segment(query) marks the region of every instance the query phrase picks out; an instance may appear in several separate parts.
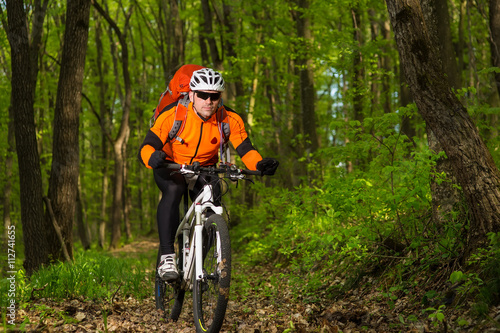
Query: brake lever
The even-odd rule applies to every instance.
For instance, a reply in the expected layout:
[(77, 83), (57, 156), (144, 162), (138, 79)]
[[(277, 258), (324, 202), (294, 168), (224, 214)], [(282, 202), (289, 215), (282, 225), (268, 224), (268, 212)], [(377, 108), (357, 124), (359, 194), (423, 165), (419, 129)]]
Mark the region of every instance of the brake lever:
[(255, 183), (252, 179), (248, 178), (244, 178), (242, 179), (250, 182), (253, 184), (255, 184)]
[(231, 178), (231, 180), (236, 182), (236, 186), (234, 187), (238, 188), (239, 182), (239, 180), (245, 180), (251, 182), (252, 184), (256, 184), (255, 183), (252, 179), (243, 177), (239, 178)]

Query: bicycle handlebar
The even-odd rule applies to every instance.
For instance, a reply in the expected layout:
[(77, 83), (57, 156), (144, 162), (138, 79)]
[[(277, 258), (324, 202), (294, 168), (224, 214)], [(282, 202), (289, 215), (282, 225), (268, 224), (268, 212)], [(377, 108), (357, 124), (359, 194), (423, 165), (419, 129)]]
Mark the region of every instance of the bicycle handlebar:
[(235, 165), (227, 164), (220, 164), (217, 168), (216, 166), (204, 167), (199, 164), (199, 162), (195, 162), (191, 165), (188, 165), (172, 163), (165, 163), (164, 165), (167, 169), (176, 170), (186, 170), (193, 173), (199, 173), (218, 174), (223, 173), (229, 176), (237, 177), (239, 175), (255, 175), (262, 176), (262, 171), (257, 171), (237, 168)]

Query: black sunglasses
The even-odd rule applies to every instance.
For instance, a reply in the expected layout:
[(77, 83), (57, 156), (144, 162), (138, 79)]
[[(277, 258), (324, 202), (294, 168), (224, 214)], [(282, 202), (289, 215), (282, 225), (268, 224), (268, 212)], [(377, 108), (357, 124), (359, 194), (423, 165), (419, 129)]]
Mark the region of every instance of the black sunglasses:
[(210, 93), (199, 91), (195, 91), (195, 92), (199, 98), (203, 100), (207, 100), (209, 97), (211, 101), (215, 101), (219, 100), (221, 96), (221, 92), (214, 93)]

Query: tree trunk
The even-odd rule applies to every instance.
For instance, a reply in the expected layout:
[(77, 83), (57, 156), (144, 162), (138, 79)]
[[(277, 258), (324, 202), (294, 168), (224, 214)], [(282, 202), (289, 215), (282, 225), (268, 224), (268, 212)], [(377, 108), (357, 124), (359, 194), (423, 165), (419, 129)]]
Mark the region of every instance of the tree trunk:
[[(79, 117), (81, 109), (81, 94), (84, 74), (85, 60), (87, 47), (90, 12), (90, 0), (67, 0), (66, 25), (60, 73), (57, 94), (53, 130), (53, 145), (52, 166), (50, 175), (48, 195), (53, 208), (54, 216), (60, 227), (69, 255), (72, 259), (73, 235), (73, 223), (75, 216), (79, 168)], [(64, 259), (60, 243), (52, 229), (48, 238), (49, 244), (49, 253), (55, 261)]]
[[(456, 89), (460, 87), (460, 74), (458, 70), (455, 52), (452, 43), (451, 31), (449, 23), (449, 15), (446, 0), (439, 0), (435, 1), (425, 0), (421, 0), (423, 15), (429, 30), (432, 47), (438, 50), (439, 58), (449, 86)], [(435, 177), (431, 177), (432, 209), (432, 214), (434, 222), (438, 225), (441, 224), (450, 218), (452, 212), (459, 207), (459, 203), (461, 199), (460, 191), (455, 186), (457, 181), (452, 172), (452, 167), (448, 158), (444, 157), (440, 157), (436, 162), (435, 170), (437, 174), (445, 174), (449, 181), (439, 182), (435, 181)], [(444, 151), (433, 133), (427, 125), (427, 135), (429, 147), (436, 155)]]
[(14, 138), (14, 110), (11, 103), (9, 107), (9, 116), (7, 128), (7, 142), (8, 146), (4, 164), (5, 168), (5, 185), (3, 188), (3, 215), (4, 235), (5, 245), (7, 245), (7, 231), (9, 230), (8, 226), (12, 225), (12, 220), (10, 214), (10, 209), (12, 202), (12, 169), (14, 165), (14, 152), (16, 148)]
[[(456, 187), (457, 181), (452, 171), (452, 166), (449, 159), (445, 157), (439, 157), (436, 162), (435, 172), (441, 179), (443, 172), (446, 176), (446, 181), (437, 181), (437, 176), (431, 175), (430, 185), (431, 193), (431, 207), (433, 223), (437, 226), (442, 226), (442, 224), (451, 219), (451, 213), (458, 210), (461, 197), (459, 189)], [(428, 126), (427, 127), (427, 133), (429, 149), (436, 155), (443, 151), (437, 139)], [(463, 219), (466, 217), (462, 215), (461, 218)]]
[[(304, 150), (302, 156), (306, 156), (309, 162), (311, 157), (318, 149), (319, 144), (317, 132), (315, 104), (316, 100), (316, 91), (314, 88), (314, 66), (311, 54), (313, 45), (313, 38), (311, 28), (311, 22), (309, 10), (310, 0), (295, 0), (296, 8), (292, 12), (297, 35), (297, 39), (302, 42), (296, 43), (295, 47), (299, 52), (294, 64), (295, 73), (299, 78), (299, 86), (297, 89), (300, 95), (300, 112), (299, 116), (296, 120), (300, 121), (301, 133), (303, 136), (302, 145)], [(309, 183), (317, 178), (313, 171), (309, 171), (304, 163), (299, 163), (303, 165), (297, 167), (301, 168), (298, 174), (307, 174)]]
[[(13, 156), (15, 152), (15, 142), (14, 138), (15, 134), (13, 105), (11, 100), (8, 110), (7, 127), (7, 150), (5, 154), (5, 160), (3, 161), (4, 167), (4, 177), (1, 182), (4, 182), (3, 193), (3, 199), (2, 203), (3, 207), (3, 218), (4, 232), (2, 240), (2, 250), (7, 254), (8, 242), (8, 234), (9, 228), (12, 224), (11, 213), (13, 178)], [(2, 9), (0, 9), (1, 22), (4, 27), (8, 28), (8, 23)], [(3, 64), (4, 66), (3, 71), (8, 74), (10, 72), (7, 64)], [(4, 272), (8, 271), (8, 262), (4, 261), (2, 268), (6, 268)], [(11, 80), (11, 77), (6, 77), (10, 80)]]
[(477, 92), (480, 91), (479, 86), (480, 82), (478, 76), (476, 56), (476, 48), (473, 42), (471, 35), (471, 30), (473, 29), (471, 19), (471, 10), (474, 11), (478, 8), (470, 1), (464, 1), (465, 7), (465, 12), (467, 28), (465, 29), (469, 32), (467, 36), (466, 42), (468, 54), (468, 62), (466, 66), (468, 70), (468, 82), (465, 83), (465, 86), (467, 86), (475, 88)]
[(481, 138), (472, 120), (464, 107), (453, 93), (443, 73), (436, 50), (432, 48), (432, 42), (422, 14), (419, 1), (415, 0), (386, 0), (389, 13), (402, 63), (413, 95), (420, 113), (429, 127), (433, 131), (448, 157), (453, 168), (453, 172), (462, 188), (472, 220), (469, 235), (472, 241), (470, 249), (480, 245), (481, 241), (485, 240), (487, 233), (500, 231), (500, 173), (494, 162), (490, 153)]
[[(272, 128), (276, 129), (272, 133), (274, 139), (268, 143), (269, 151), (273, 152), (277, 156), (289, 156), (294, 153), (290, 148), (292, 145), (290, 141), (290, 137), (286, 130), (281, 123), (281, 119), (288, 117), (282, 115), (287, 113), (279, 107), (278, 106), (282, 104), (280, 95), (276, 93), (276, 91), (272, 85), (267, 83), (265, 86), (265, 94), (269, 104), (269, 110), (272, 122)], [(267, 66), (266, 64), (264, 71), (266, 82), (272, 82), (276, 79), (277, 75), (275, 71), (279, 66), (274, 61), (275, 59), (269, 59), (273, 64), (273, 66)], [(281, 184), (286, 188), (292, 189), (293, 183), (293, 174), (289, 172), (279, 174)], [(284, 169), (289, 167), (284, 164), (283, 165)], [(285, 161), (279, 161), (282, 163), (286, 163)]]
[[(7, 136), (8, 146), (4, 163), (5, 177), (3, 191), (3, 216), (4, 232), (2, 240), (2, 249), (3, 253), (8, 253), (8, 235), (9, 227), (13, 225), (11, 217), (12, 192), (13, 184), (13, 157), (15, 149), (14, 132), (14, 116), (12, 104), (9, 107), (8, 131)], [(3, 272), (9, 271), (6, 260), (5, 259), (2, 268), (6, 268)]]
[[(491, 52), (492, 66), (500, 68), (500, 0), (489, 0), (489, 24), (491, 33), (490, 44)], [(495, 78), (495, 84), (500, 97), (500, 71), (496, 71), (494, 76)]]
[[(185, 54), (185, 39), (184, 22), (179, 13), (179, 8), (180, 2), (175, 0), (163, 0), (158, 2), (158, 15), (155, 15), (154, 20), (158, 25), (153, 28), (149, 27), (149, 31), (153, 36), (159, 55), (160, 55), (164, 78), (167, 84), (176, 70), (184, 64)], [(149, 26), (150, 22), (145, 19), (144, 23)]]
[[(382, 106), (385, 113), (391, 113), (391, 91), (390, 87), (391, 79), (389, 74), (392, 70), (391, 66), (392, 62), (388, 46), (384, 46), (381, 50), (382, 54), (378, 60), (378, 66), (381, 70), (381, 74), (374, 74), (375, 78), (371, 84), (372, 97), (371, 108), (371, 115), (375, 114), (376, 110)], [(368, 10), (370, 20), (371, 40), (375, 42), (379, 38), (383, 38), (383, 40), (388, 41), (393, 37), (390, 34), (390, 22), (387, 20), (379, 20), (380, 13), (379, 13), (373, 9)]]
[(353, 52), (353, 64), (352, 62), (353, 70), (352, 80), (353, 108), (353, 119), (362, 123), (364, 118), (363, 109), (363, 101), (365, 93), (364, 94), (365, 80), (364, 78), (365, 74), (362, 62), (362, 54), (361, 50), (362, 46), (362, 39), (361, 34), (359, 8), (351, 8), (351, 15), (353, 27), (353, 44), (355, 44), (357, 50)]
[[(113, 143), (114, 158), (115, 160), (114, 168), (115, 172), (114, 177), (114, 190), (112, 212), (111, 222), (112, 230), (110, 248), (117, 248), (121, 237), (121, 224), (123, 220), (124, 184), (125, 174), (125, 158), (123, 154), (126, 146), (130, 127), (129, 123), (132, 97), (132, 90), (129, 68), (129, 62), (128, 47), (126, 41), (126, 36), (103, 8), (97, 2), (93, 2), (94, 6), (98, 11), (107, 21), (118, 37), (121, 48), (121, 52), (122, 70), (125, 94), (123, 102), (123, 112), (119, 130), (116, 138)], [(130, 7), (129, 13), (126, 13), (124, 32), (128, 31), (128, 26), (133, 7)]]
[(38, 62), (39, 57), (44, 50), (42, 50), (43, 45), (42, 44), (43, 26), (47, 7), (49, 0), (44, 0), (42, 4), (40, 0), (34, 0), (35, 11), (33, 16), (32, 14), (33, 19), (30, 50), (31, 58), (31, 68), (33, 85), (36, 86), (37, 79), (39, 67)]
[[(494, 86), (496, 86), (496, 93), (491, 93), (489, 100), (489, 104), (493, 107), (500, 107), (500, 0), (490, 0), (489, 7), (489, 22), (491, 34), (490, 43), (490, 47), (492, 66), (497, 67), (497, 71), (493, 74), (494, 80)], [(499, 133), (498, 125), (499, 123), (499, 117), (498, 113), (489, 115), (488, 120), (491, 125), (491, 129), (488, 129), (486, 140), (492, 139), (497, 137)]]
[(315, 110), (316, 92), (314, 86), (314, 74), (313, 61), (310, 52), (312, 45), (313, 36), (312, 35), (310, 18), (308, 13), (309, 7), (309, 0), (297, 0), (298, 9), (293, 13), (296, 26), (297, 36), (305, 45), (296, 46), (301, 48), (304, 53), (296, 59), (296, 66), (299, 74), (301, 110), (301, 120), (303, 128), (303, 133), (306, 141), (304, 145), (306, 150), (307, 155), (313, 154), (317, 150), (319, 145), (317, 133)]
[[(360, 23), (361, 23), (361, 17), (359, 13), (359, 8), (351, 8), (351, 15), (353, 30), (353, 42), (356, 46), (353, 53), (352, 66), (352, 88), (351, 90), (353, 106), (353, 111), (352, 118), (362, 124), (365, 117), (364, 111), (365, 85), (366, 87), (365, 73), (361, 49), (362, 47), (362, 39)], [(369, 158), (358, 158), (353, 162), (353, 166), (364, 171), (369, 162)], [(361, 140), (358, 135), (355, 140)], [(360, 129), (361, 125), (359, 125)]]
[(203, 37), (201, 40), (202, 42), (207, 41), (208, 45), (209, 54), (215, 69), (219, 71), (222, 67), (222, 62), (214, 35), (213, 31), (212, 14), (210, 8), (210, 4), (208, 0), (201, 0), (201, 5), (203, 17), (203, 25), (199, 25), (204, 29), (200, 33)]
[(106, 219), (108, 186), (109, 181), (108, 168), (104, 168), (103, 172), (101, 188), (102, 188), (101, 205), (98, 234), (98, 243), (100, 248), (104, 249), (106, 245), (106, 227), (107, 219)]
[(107, 85), (104, 80), (108, 70), (108, 65), (104, 62), (102, 39), (102, 28), (101, 21), (97, 15), (94, 19), (96, 23), (95, 30), (95, 40), (97, 56), (96, 64), (98, 75), (99, 114), (95, 116), (99, 119), (102, 134), (101, 141), (101, 147), (102, 161), (103, 161), (101, 170), (102, 174), (101, 181), (101, 195), (100, 216), (98, 224), (98, 244), (101, 249), (105, 249), (106, 239), (105, 241), (106, 225), (107, 220), (106, 218), (109, 177), (109, 167), (107, 162), (109, 159), (109, 147), (108, 143), (112, 141), (107, 129), (110, 122), (108, 109), (106, 106), (106, 97)]
[(88, 227), (86, 209), (82, 193), (81, 182), (79, 182), (78, 186), (76, 206), (77, 211), (76, 212), (76, 217), (78, 234), (83, 248), (86, 250), (90, 249), (91, 243), (90, 231)]
[[(229, 62), (231, 69), (232, 73), (241, 73), (241, 68), (238, 60), (240, 57), (235, 50), (236, 38), (238, 32), (236, 27), (236, 23), (238, 18), (234, 14), (233, 5), (227, 2), (223, 2), (223, 19), (224, 27), (231, 37), (226, 37), (224, 41), (225, 49), (225, 55), (229, 58)], [(231, 102), (236, 102), (236, 96), (244, 96), (244, 88), (242, 80), (237, 80), (229, 84), (229, 88), (226, 93), (227, 99), (233, 101)], [(237, 105), (237, 110), (242, 110), (244, 109), (243, 105)], [(226, 82), (226, 88), (228, 85)]]
[(444, 72), (448, 82), (452, 88), (461, 88), (461, 79), (454, 47), (452, 41), (452, 36), (450, 24), (449, 10), (447, 0), (421, 0), (421, 4), (423, 13), (430, 35), (431, 42), (439, 49), (439, 54), (442, 64)]
[[(399, 74), (400, 88), (399, 93), (400, 97), (399, 99), (399, 103), (402, 107), (406, 107), (413, 102), (413, 100), (410, 89), (409, 89), (404, 71), (402, 64), (400, 62), (399, 70)], [(402, 119), (401, 132), (411, 139), (416, 136), (417, 136), (417, 132), (415, 126), (415, 122), (414, 117), (409, 116), (405, 114)]]
[[(254, 117), (256, 101), (256, 96), (258, 92), (259, 79), (260, 65), (260, 56), (256, 54), (255, 60), (253, 66), (253, 71), (252, 76), (253, 76), (250, 94), (248, 104), (248, 110), (247, 115), (245, 120), (251, 129), (254, 125)], [(260, 42), (261, 33), (256, 33), (256, 41)]]
[[(184, 64), (185, 54), (185, 46), (183, 26), (183, 22), (179, 14), (179, 2), (175, 0), (170, 0), (170, 17), (172, 21), (173, 28), (168, 31), (168, 35), (172, 35), (173, 39), (171, 40), (171, 44), (168, 46), (172, 48), (172, 55), (169, 62), (171, 68), (178, 68)], [(173, 34), (170, 32), (173, 31)]]
[[(136, 204), (135, 209), (140, 213), (135, 216), (138, 220), (140, 232), (144, 231), (144, 222), (149, 213), (143, 203), (143, 195), (145, 184), (147, 181), (144, 177), (144, 168), (138, 163), (136, 163), (131, 166), (132, 178), (131, 182), (137, 186), (137, 195), (134, 200)], [(148, 94), (141, 90), (135, 98), (142, 104), (134, 106), (134, 113), (136, 114), (135, 127), (132, 131), (138, 137), (144, 137), (144, 132), (149, 130), (148, 126), (145, 126), (143, 119), (146, 119), (145, 112), (143, 108), (140, 105), (148, 103)], [(146, 86), (149, 78), (147, 58), (144, 50), (146, 49), (144, 41), (142, 29), (140, 27), (138, 30), (141, 50), (143, 50), (141, 58), (141, 67), (140, 69), (141, 75), (137, 76), (138, 83), (142, 86)], [(130, 211), (134, 211), (134, 206), (132, 202), (132, 191), (130, 185), (127, 188), (127, 201)], [(126, 180), (127, 185), (131, 180)], [(148, 175), (152, 175), (149, 172)]]
[[(130, 186), (127, 186), (128, 180), (128, 173), (129, 175), (128, 169), (126, 161), (123, 166), (123, 202), (122, 200), (123, 205), (123, 209), (125, 232), (127, 241), (132, 240), (132, 230), (130, 218), (130, 214), (132, 210), (132, 199), (131, 190)], [(127, 160), (126, 149), (126, 145), (124, 145), (122, 154), (123, 156), (123, 160), (125, 161)], [(128, 131), (124, 142), (128, 142), (130, 131)]]
[(116, 141), (113, 147), (114, 149), (114, 156), (115, 160), (114, 173), (113, 196), (113, 201), (111, 221), (111, 234), (110, 249), (114, 249), (119, 247), (119, 243), (121, 238), (121, 227), (123, 219), (123, 201), (124, 196), (123, 189), (124, 180), (123, 173), (124, 163), (124, 159), (121, 153), (122, 151), (122, 141)]
[(21, 217), (25, 256), (24, 266), (28, 276), (47, 262), (47, 254), (46, 227), (43, 214), (42, 180), (39, 155), (37, 148), (36, 129), (34, 119), (34, 86), (31, 74), (31, 61), (29, 40), (26, 22), (26, 15), (22, 1), (8, 0), (6, 4), (7, 8), (8, 26), (7, 33), (11, 49), (11, 67), (12, 71), (11, 88), (11, 98), (14, 114), (16, 149), (18, 157), (18, 164), (20, 183)]

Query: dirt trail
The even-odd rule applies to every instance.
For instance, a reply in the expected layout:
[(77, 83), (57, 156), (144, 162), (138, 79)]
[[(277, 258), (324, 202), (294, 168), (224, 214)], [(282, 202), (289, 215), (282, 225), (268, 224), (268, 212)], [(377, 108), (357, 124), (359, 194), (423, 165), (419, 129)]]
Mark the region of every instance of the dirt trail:
[(158, 249), (158, 241), (147, 238), (143, 239), (139, 239), (131, 243), (124, 245), (123, 247), (111, 250), (111, 254), (122, 255), (120, 254), (130, 255), (139, 254), (149, 252)]
[[(315, 303), (305, 302), (291, 290), (286, 288), (286, 281), (276, 283), (276, 277), (280, 276), (275, 267), (254, 267), (247, 277), (240, 273), (244, 270), (235, 263), (233, 271), (239, 270), (240, 274), (234, 274), (235, 278), (243, 279), (245, 283), (234, 283), (231, 292), (231, 298), (226, 314), (226, 319), (221, 332), (259, 333), (264, 332), (341, 332), (345, 333), (366, 332), (374, 333), (385, 332), (442, 332), (443, 325), (435, 326), (424, 316), (410, 322), (406, 313), (418, 313), (419, 304), (411, 305), (409, 299), (402, 297), (389, 306), (386, 299), (377, 290), (353, 290), (339, 301), (334, 302), (317, 294)], [(165, 321), (163, 312), (155, 310), (154, 297), (139, 301), (132, 298), (115, 297), (112, 303), (102, 304), (79, 300), (69, 300), (62, 303), (40, 298), (19, 311), (18, 316), (22, 318), (29, 318), (31, 324), (25, 325), (24, 330), (34, 332), (175, 332), (183, 333), (194, 332), (191, 293), (187, 293), (180, 319), (176, 323)], [(158, 243), (150, 240), (140, 240), (114, 251), (116, 255), (140, 253), (157, 249)], [(477, 325), (469, 325), (463, 328), (447, 327), (449, 332), (498, 332), (493, 328), (484, 327), (477, 331)], [(457, 313), (447, 320), (456, 321)], [(150, 283), (153, 291), (154, 281)], [(498, 307), (496, 315), (500, 314)]]

